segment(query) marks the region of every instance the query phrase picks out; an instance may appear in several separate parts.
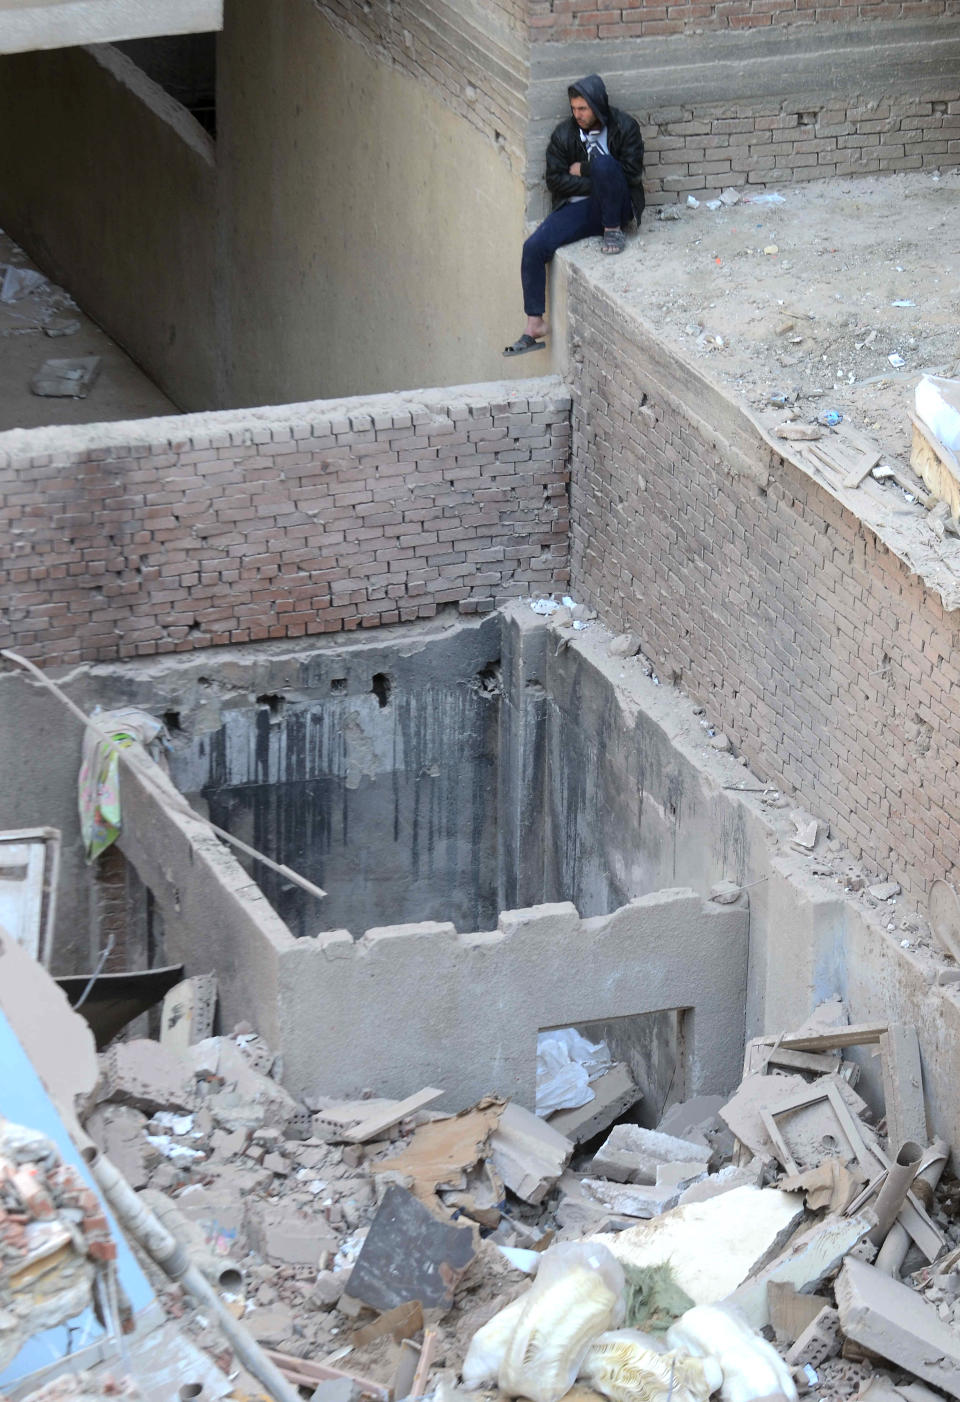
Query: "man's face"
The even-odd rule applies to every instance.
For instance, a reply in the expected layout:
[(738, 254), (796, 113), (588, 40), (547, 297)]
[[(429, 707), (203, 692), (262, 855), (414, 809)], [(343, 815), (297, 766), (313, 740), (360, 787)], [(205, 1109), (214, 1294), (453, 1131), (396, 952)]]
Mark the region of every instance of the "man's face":
[(600, 128), (601, 124), (586, 100), (579, 96), (574, 96), (570, 101), (571, 112), (578, 126), (584, 131), (589, 131)]

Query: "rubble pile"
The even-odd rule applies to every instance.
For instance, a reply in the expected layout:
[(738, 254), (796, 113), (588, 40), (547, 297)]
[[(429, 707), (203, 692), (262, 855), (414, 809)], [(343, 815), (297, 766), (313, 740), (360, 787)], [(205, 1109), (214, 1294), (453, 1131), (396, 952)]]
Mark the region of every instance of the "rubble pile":
[[(101, 1077), (86, 1115), (86, 1129), (198, 1265), (288, 1381), (324, 1402), (483, 1392), (547, 1402), (601, 1395), (615, 1402), (703, 1402), (715, 1392), (726, 1402), (765, 1397), (872, 1398), (876, 1402), (931, 1402), (934, 1389), (960, 1398), (960, 1232), (956, 1184), (940, 1182), (948, 1147), (928, 1141), (915, 1028), (878, 1023), (850, 1026), (843, 1006), (834, 1001), (793, 1034), (750, 1042), (741, 1083), (731, 1096), (704, 1096), (669, 1107), (655, 1130), (621, 1120), (578, 1145), (551, 1122), (494, 1096), (454, 1116), (431, 1108), (442, 1092), (428, 1087), (405, 1101), (319, 1097), (300, 1104), (281, 1086), (281, 1068), (262, 1038), (243, 1025), (228, 1036), (134, 1041), (114, 1044), (101, 1058)], [(165, 1306), (229, 1374), (232, 1362), (222, 1334), (166, 1279), (159, 1286)], [(858, 1046), (879, 1054), (886, 1114), (877, 1122), (857, 1089), (860, 1065), (844, 1053)], [(609, 1064), (593, 1055), (593, 1101)], [(623, 1088), (610, 1102), (623, 1114)]]
[(71, 1165), (62, 1163), (54, 1143), (34, 1131), (0, 1118), (0, 1370), (17, 1354), (24, 1342), (42, 1329), (53, 1327), (79, 1313), (94, 1299), (94, 1289), (102, 1273), (116, 1258), (116, 1247), (98, 1201)]

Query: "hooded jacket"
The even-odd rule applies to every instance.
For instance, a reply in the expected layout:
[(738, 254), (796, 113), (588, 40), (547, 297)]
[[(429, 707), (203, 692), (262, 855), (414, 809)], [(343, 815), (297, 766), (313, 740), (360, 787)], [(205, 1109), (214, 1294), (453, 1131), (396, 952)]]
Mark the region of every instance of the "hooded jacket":
[[(598, 75), (592, 74), (571, 85), (571, 90), (584, 99), (607, 129), (607, 144), (610, 154), (621, 164), (628, 183), (634, 212), (638, 222), (645, 203), (642, 181), (643, 161), (643, 141), (638, 122), (628, 114), (610, 105), (604, 82)], [(575, 196), (587, 196), (591, 193), (588, 155), (577, 124), (572, 115), (555, 128), (549, 142), (546, 160), (546, 180), (555, 209)], [(579, 176), (570, 174), (569, 166), (577, 162), (581, 163), (583, 173)]]

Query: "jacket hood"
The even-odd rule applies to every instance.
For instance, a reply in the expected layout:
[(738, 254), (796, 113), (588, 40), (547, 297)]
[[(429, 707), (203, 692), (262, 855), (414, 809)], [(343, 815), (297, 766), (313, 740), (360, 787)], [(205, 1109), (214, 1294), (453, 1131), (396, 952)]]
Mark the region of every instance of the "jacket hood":
[(603, 125), (607, 125), (610, 111), (609, 100), (604, 82), (598, 74), (591, 74), (570, 85), (568, 91), (571, 95), (575, 93), (586, 101)]

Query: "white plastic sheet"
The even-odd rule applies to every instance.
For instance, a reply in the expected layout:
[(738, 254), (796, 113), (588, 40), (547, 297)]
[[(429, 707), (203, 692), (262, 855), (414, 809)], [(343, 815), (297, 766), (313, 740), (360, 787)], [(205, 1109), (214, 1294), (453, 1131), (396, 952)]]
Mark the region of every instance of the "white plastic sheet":
[(592, 1044), (572, 1027), (539, 1033), (537, 1055), (536, 1113), (543, 1118), (560, 1109), (575, 1108), (588, 1103), (595, 1097), (589, 1083), (612, 1068), (613, 1060), (605, 1043)]

